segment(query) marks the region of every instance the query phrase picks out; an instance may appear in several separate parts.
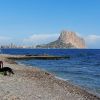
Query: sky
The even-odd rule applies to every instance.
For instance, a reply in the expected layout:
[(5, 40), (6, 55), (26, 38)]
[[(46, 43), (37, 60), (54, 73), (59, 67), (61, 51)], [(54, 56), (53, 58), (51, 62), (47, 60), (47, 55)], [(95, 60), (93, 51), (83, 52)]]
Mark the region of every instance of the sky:
[(34, 45), (47, 43), (51, 41), (53, 41), (58, 38), (62, 30), (74, 31), (75, 32), (80, 36), (84, 38), (86, 42), (87, 48), (96, 48), (100, 49), (100, 44), (99, 46), (100, 40), (100, 0), (0, 0), (0, 44), (8, 44), (12, 42), (13, 43), (19, 45)]

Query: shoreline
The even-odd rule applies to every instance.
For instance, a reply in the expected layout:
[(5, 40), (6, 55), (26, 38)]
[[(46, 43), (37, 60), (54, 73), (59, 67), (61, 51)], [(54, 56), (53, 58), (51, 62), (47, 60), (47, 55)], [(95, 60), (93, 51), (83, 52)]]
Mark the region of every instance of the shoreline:
[[(4, 61), (4, 65), (11, 67), (13, 70), (14, 68), (15, 75), (14, 75), (8, 78), (13, 78), (14, 81), (14, 77), (15, 79), (17, 75), (17, 78), (21, 79), (20, 81), (24, 79), (26, 83), (27, 80), (30, 84), (31, 82), (34, 83), (39, 84), (39, 85), (41, 89), (45, 94), (46, 90), (48, 93), (48, 95), (47, 93), (45, 98), (43, 92), (42, 94), (40, 93), (41, 95), (41, 99), (39, 98), (36, 99), (33, 92), (33, 94), (31, 94), (35, 99), (36, 100), (47, 100), (48, 97), (48, 100), (100, 100), (100, 97), (95, 94), (91, 93), (90, 94), (91, 90), (90, 92), (84, 89), (79, 86), (76, 86), (67, 81), (63, 80), (62, 80), (48, 72), (42, 70), (36, 67), (28, 67), (24, 64), (20, 65), (21, 64), (17, 64), (12, 60), (7, 59), (7, 55), (3, 56), (5, 55), (0, 55), (0, 60), (3, 60)], [(22, 96), (23, 97), (19, 96), (17, 96), (13, 97), (16, 99), (13, 100), (17, 100), (15, 97), (19, 98), (18, 100), (27, 100), (27, 99), (26, 99)], [(2, 78), (1, 78), (0, 76), (0, 84), (1, 82), (3, 77), (4, 78), (6, 78), (6, 76), (2, 76)], [(38, 89), (39, 88), (35, 87), (33, 85), (30, 87)], [(25, 89), (27, 86), (28, 82), (27, 84), (24, 84), (21, 86), (26, 85)], [(32, 91), (31, 88), (26, 88), (29, 89), (29, 91)], [(28, 98), (32, 98), (32, 96), (28, 96)], [(16, 90), (22, 92), (24, 91), (21, 90)], [(56, 95), (53, 95), (51, 91), (54, 91), (52, 92)], [(40, 90), (35, 94), (37, 95)], [(0, 93), (0, 97), (4, 98), (1, 95)], [(8, 100), (12, 100), (11, 97), (10, 99), (6, 99)], [(14, 89), (15, 94), (13, 95), (16, 95), (16, 93)], [(14, 83), (9, 83), (10, 85)], [(33, 99), (28, 99), (30, 100), (31, 100)], [(17, 84), (16, 81), (15, 83)], [(23, 93), (22, 95), (24, 95)], [(43, 95), (43, 99), (42, 97)], [(4, 81), (5, 83), (5, 80)], [(19, 84), (18, 85), (19, 87)], [(25, 99), (22, 99), (23, 98)], [(59, 99), (56, 99), (57, 98)]]
[[(86, 90), (84, 91), (91, 93), (89, 94), (94, 94), (99, 97), (100, 97), (100, 94), (87, 88), (81, 86), (73, 83), (74, 82), (69, 81), (69, 79), (65, 79), (57, 76), (51, 72), (49, 72), (46, 70), (36, 67), (32, 66), (22, 63), (18, 63), (16, 64), (29, 68), (36, 68), (41, 71), (46, 72), (50, 74), (54, 77), (59, 80), (61, 80), (65, 82), (69, 82), (68, 83), (73, 85), (81, 89)], [(29, 67), (27, 67), (27, 66), (28, 66)]]
[[(91, 93), (89, 94), (93, 94), (100, 98), (100, 94), (95, 91), (92, 90), (84, 87), (77, 84), (72, 83), (74, 82), (69, 81), (69, 79), (65, 79), (58, 76), (57, 76), (51, 72), (48, 71), (44, 69), (38, 68), (36, 65), (36, 67), (28, 65), (28, 68), (36, 68), (40, 70), (41, 71), (46, 72), (50, 74), (56, 78), (56, 79), (61, 80), (65, 82), (69, 82), (68, 83), (73, 85), (81, 89), (86, 90), (84, 91)], [(27, 67), (27, 64), (22, 63), (18, 63), (18, 65), (22, 65), (26, 67)], [(16, 61), (17, 61), (17, 60), (16, 59)]]

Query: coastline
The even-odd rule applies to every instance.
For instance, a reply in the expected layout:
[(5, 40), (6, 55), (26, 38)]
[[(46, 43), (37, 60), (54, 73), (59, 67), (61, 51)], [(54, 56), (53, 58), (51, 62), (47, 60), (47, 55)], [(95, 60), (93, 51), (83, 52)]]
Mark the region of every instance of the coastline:
[(13, 69), (15, 73), (14, 75), (9, 77), (10, 76), (2, 76), (0, 77), (0, 81), (1, 87), (0, 85), (1, 90), (0, 97), (3, 100), (6, 98), (8, 100), (100, 100), (100, 97), (98, 97), (94, 94), (90, 93), (83, 89), (77, 86), (71, 84), (70, 82), (62, 80), (57, 78), (51, 74), (35, 67), (33, 68), (25, 66), (24, 64), (22, 65), (17, 64), (12, 60), (7, 59), (7, 56), (9, 55), (0, 55), (0, 60), (3, 60), (4, 62), (4, 66), (8, 66)]

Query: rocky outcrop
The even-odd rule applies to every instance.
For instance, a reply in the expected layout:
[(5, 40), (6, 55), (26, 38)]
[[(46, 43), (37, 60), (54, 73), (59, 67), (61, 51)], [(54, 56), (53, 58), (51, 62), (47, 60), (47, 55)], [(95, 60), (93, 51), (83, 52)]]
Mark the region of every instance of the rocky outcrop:
[(58, 40), (66, 44), (71, 43), (74, 47), (79, 48), (85, 48), (85, 43), (84, 39), (79, 37), (80, 36), (77, 36), (75, 32), (73, 32), (63, 31), (62, 33), (61, 31), (60, 38), (59, 36)]
[(38, 45), (35, 47), (40, 48), (85, 48), (86, 46), (85, 47), (85, 42), (83, 38), (81, 38), (78, 36), (77, 36), (75, 32), (62, 31), (59, 37), (56, 41), (46, 44), (42, 45)]

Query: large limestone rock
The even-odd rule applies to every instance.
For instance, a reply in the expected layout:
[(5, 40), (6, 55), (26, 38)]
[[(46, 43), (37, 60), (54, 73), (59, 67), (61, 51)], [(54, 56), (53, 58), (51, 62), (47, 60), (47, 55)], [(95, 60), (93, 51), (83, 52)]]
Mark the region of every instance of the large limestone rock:
[(37, 45), (37, 48), (85, 48), (86, 46), (85, 47), (85, 42), (83, 38), (81, 38), (78, 36), (77, 36), (75, 32), (63, 31), (62, 31), (59, 37), (56, 41), (46, 44), (42, 45)]
[(75, 32), (62, 31), (59, 38), (57, 39), (60, 41), (66, 44), (71, 43), (74, 47), (79, 48), (85, 48), (85, 40), (84, 39), (79, 37), (80, 36), (77, 36)]

